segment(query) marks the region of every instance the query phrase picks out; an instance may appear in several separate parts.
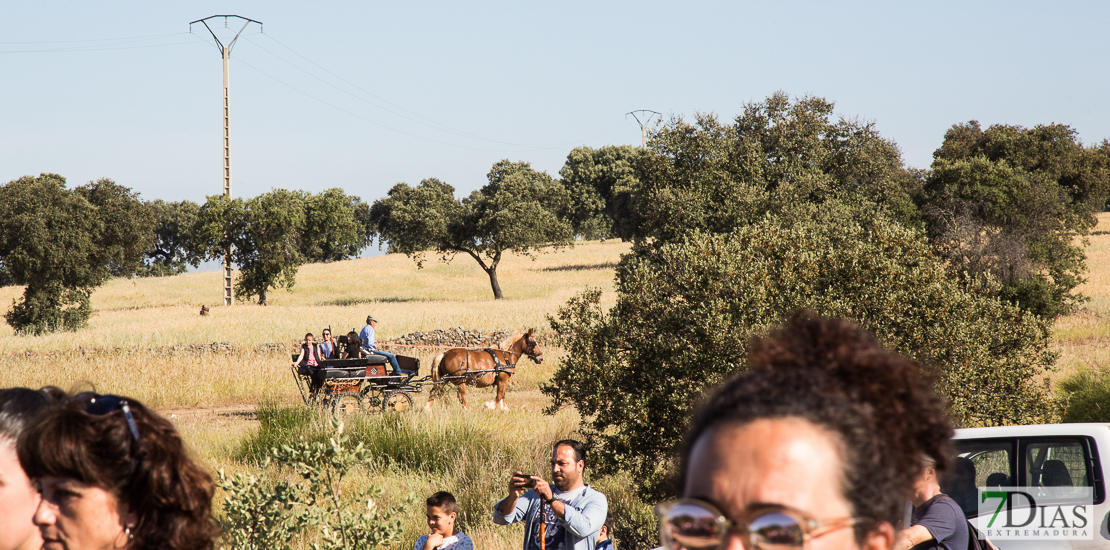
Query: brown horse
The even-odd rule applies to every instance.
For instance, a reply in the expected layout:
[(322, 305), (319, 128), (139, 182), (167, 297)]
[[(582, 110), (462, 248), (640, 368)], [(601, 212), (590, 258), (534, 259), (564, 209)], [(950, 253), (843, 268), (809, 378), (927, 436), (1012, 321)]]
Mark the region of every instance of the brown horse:
[[(508, 383), (513, 374), (513, 369), (523, 356), (527, 356), (536, 364), (542, 363), (543, 355), (534, 336), (533, 328), (528, 331), (509, 336), (498, 345), (500, 349), (480, 350), (469, 350), (462, 348), (453, 348), (436, 356), (432, 364), (432, 379), (437, 382), (442, 378), (452, 376), (460, 377), (450, 381), (457, 386), (458, 398), (466, 410), (470, 410), (466, 398), (467, 386), (472, 385), (479, 389), (497, 384), (496, 400), (493, 405), (503, 410), (507, 410), (504, 400)], [(435, 396), (434, 392), (429, 395), (426, 409), (432, 409)], [(499, 368), (505, 370), (470, 376), (467, 374), (481, 371), (494, 370)]]

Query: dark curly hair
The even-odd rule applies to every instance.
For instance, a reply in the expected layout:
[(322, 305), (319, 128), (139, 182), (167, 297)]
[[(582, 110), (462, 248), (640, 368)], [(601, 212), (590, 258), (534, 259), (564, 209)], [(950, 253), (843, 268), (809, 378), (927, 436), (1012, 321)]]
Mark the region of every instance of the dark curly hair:
[(179, 435), (171, 423), (133, 399), (126, 398), (139, 433), (138, 441), (134, 439), (123, 411), (119, 409), (101, 416), (86, 413), (86, 406), (95, 394), (83, 393), (69, 398), (47, 410), (21, 434), (17, 448), (20, 463), (29, 477), (62, 477), (105, 488), (137, 515), (138, 520), (131, 532), (130, 550), (160, 549), (175, 550), (213, 550), (217, 528), (211, 516), (211, 505), (214, 489), (212, 477), (191, 460)]
[(929, 378), (912, 360), (883, 349), (873, 337), (858, 327), (843, 320), (820, 318), (805, 310), (797, 312), (784, 327), (752, 343), (747, 361), (752, 370), (733, 379), (716, 390), (696, 414), (683, 444), (680, 487), (684, 486), (691, 449), (708, 430), (722, 424), (741, 424), (765, 418), (801, 418), (827, 430), (838, 438), (844, 461), (843, 494), (853, 508), (853, 515), (869, 520), (857, 525), (856, 535), (859, 542), (879, 522), (897, 523), (903, 515), (906, 498), (921, 470), (923, 457), (932, 457), (941, 470), (947, 465), (952, 427), (945, 413), (943, 401), (932, 392)]

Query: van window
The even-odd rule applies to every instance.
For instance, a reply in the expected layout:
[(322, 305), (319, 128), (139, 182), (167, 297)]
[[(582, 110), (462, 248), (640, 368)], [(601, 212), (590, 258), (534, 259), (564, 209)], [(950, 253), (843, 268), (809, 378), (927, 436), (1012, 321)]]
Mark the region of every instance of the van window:
[(1092, 487), (1092, 478), (1084, 452), (1084, 446), (1081, 440), (1076, 439), (1034, 440), (1024, 444), (1024, 486), (1059, 487)]
[(951, 490), (948, 494), (961, 503), (968, 515), (974, 515), (973, 497), (967, 498), (965, 483), (957, 483), (958, 472), (974, 468), (975, 487), (1019, 486), (1024, 487), (1091, 487), (1095, 504), (1102, 503), (1105, 493), (1100, 476), (1099, 463), (1092, 439), (1078, 437), (1031, 437), (988, 439), (955, 439), (957, 455), (954, 471), (946, 476), (951, 479), (947, 488)]
[(950, 471), (940, 478), (941, 491), (954, 499), (968, 517), (972, 517), (978, 514), (978, 487), (998, 487), (1015, 485), (1013, 481), (1017, 465), (1015, 449), (1016, 443), (1011, 440), (956, 440), (957, 455)]
[(1016, 485), (1013, 481), (1016, 467), (1015, 444), (1012, 440), (956, 440), (957, 456), (970, 460), (974, 467), (975, 487), (995, 487)]

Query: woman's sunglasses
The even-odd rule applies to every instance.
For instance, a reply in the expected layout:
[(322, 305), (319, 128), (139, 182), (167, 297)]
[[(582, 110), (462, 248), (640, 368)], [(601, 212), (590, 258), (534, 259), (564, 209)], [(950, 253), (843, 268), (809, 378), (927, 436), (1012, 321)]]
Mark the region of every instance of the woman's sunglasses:
[(136, 422), (126, 399), (115, 395), (101, 395), (89, 392), (85, 392), (77, 395), (72, 399), (85, 402), (84, 412), (94, 416), (101, 416), (109, 414), (118, 410), (122, 411), (132, 436), (135, 441), (139, 441), (140, 435)]
[(827, 520), (812, 519), (798, 511), (782, 506), (767, 506), (754, 509), (749, 515), (748, 521), (737, 522), (727, 518), (711, 504), (695, 499), (680, 499), (661, 503), (656, 506), (656, 514), (659, 518), (662, 543), (667, 550), (716, 550), (726, 548), (731, 531), (735, 531), (742, 535), (745, 549), (750, 550), (769, 550), (802, 549), (807, 541), (836, 530), (852, 526), (860, 522), (859, 518), (842, 518)]

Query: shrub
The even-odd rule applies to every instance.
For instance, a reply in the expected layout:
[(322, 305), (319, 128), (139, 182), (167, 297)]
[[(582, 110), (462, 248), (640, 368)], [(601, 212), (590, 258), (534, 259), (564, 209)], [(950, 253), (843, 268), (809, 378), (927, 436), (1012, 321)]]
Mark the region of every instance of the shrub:
[[(357, 467), (368, 463), (372, 455), (360, 444), (351, 446), (341, 421), (333, 418), (329, 421), (331, 436), (327, 443), (303, 440), (271, 449), (270, 455), (277, 464), (288, 467), (301, 477), (301, 482), (281, 481), (271, 485), (254, 476), (239, 474), (229, 478), (221, 469), (217, 482), (226, 494), (224, 504), (226, 540), (233, 550), (291, 549), (290, 542), (308, 526), (320, 527), (323, 549), (347, 549), (366, 550), (383, 547), (400, 541), (400, 522), (394, 519), (401, 512), (393, 507), (385, 514), (379, 513), (374, 499), (381, 495), (381, 490), (371, 486), (349, 491), (343, 486), (344, 479)], [(263, 460), (263, 468), (269, 465), (269, 460)]]
[[(349, 447), (357, 447), (367, 454), (368, 478), (353, 480), (355, 484), (376, 483), (388, 492), (375, 500), (382, 508), (402, 500), (394, 493), (411, 491), (422, 497), (439, 490), (452, 491), (458, 502), (458, 528), (469, 534), (490, 537), (519, 548), (522, 525), (508, 528), (492, 524), (492, 505), (505, 495), (507, 481), (512, 470), (523, 470), (548, 477), (551, 443), (574, 436), (575, 415), (569, 414), (551, 417), (535, 413), (507, 416), (497, 412), (477, 411), (464, 415), (437, 411), (421, 414), (358, 415), (346, 417), (343, 434)], [(285, 407), (269, 401), (258, 406), (259, 429), (245, 439), (236, 453), (239, 460), (261, 468), (253, 482), (244, 475), (237, 490), (242, 509), (291, 510), (283, 515), (252, 519), (277, 524), (288, 523), (288, 530), (311, 529), (295, 516), (303, 507), (290, 491), (279, 492), (287, 473), (279, 470), (271, 448), (304, 444), (327, 446), (333, 434), (329, 416), (309, 407)], [(623, 548), (647, 548), (659, 545), (652, 508), (638, 497), (629, 475), (601, 475), (593, 466), (589, 467), (586, 481), (608, 495), (615, 533)], [(401, 541), (392, 548), (411, 548), (411, 542), (427, 531), (421, 510), (413, 510), (401, 517)], [(295, 545), (304, 546), (312, 534), (293, 539)], [(262, 546), (281, 547), (282, 542), (271, 537)], [(230, 517), (234, 511), (225, 506), (225, 514)]]
[(675, 243), (640, 249), (623, 258), (618, 270), (618, 303), (608, 312), (599, 306), (600, 291), (588, 292), (572, 300), (550, 321), (568, 353), (544, 392), (554, 398), (550, 411), (572, 403), (583, 416), (582, 426), (605, 472), (628, 471), (641, 485), (642, 494), (657, 498), (668, 495), (669, 462), (684, 432), (694, 403), (710, 388), (744, 369), (747, 342), (776, 326), (797, 308), (807, 307), (822, 315), (851, 319), (875, 334), (887, 347), (936, 367), (938, 391), (949, 399), (951, 416), (962, 426), (1050, 421), (1056, 413), (1043, 375), (1052, 369), (1056, 355), (1047, 349), (1050, 327), (1044, 320), (997, 299), (973, 293), (951, 278), (920, 234), (879, 218), (861, 221), (847, 218), (784, 224), (769, 218), (726, 235), (695, 234)]
[(1086, 422), (1110, 422), (1110, 371), (1100, 368), (1084, 368), (1076, 371), (1059, 382), (1057, 391), (1063, 410), (1062, 421), (1067, 423)]

